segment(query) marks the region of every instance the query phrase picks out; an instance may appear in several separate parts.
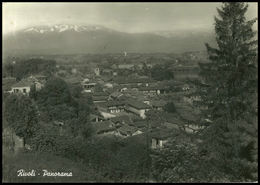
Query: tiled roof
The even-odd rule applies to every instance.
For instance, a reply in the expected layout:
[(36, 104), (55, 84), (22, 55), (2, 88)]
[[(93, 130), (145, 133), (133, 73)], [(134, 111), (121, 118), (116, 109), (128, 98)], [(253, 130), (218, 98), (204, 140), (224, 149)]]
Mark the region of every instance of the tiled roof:
[(161, 139), (166, 139), (170, 137), (170, 136), (175, 134), (179, 134), (179, 133), (178, 131), (172, 132), (175, 130), (163, 129), (157, 129), (151, 132), (151, 136), (152, 138)]
[(64, 122), (58, 121), (54, 121), (53, 123), (54, 125), (63, 126), (64, 124)]
[(149, 121), (150, 128), (158, 128), (162, 126), (162, 122), (156, 121)]
[(3, 78), (2, 81), (2, 86), (4, 90), (11, 90), (12, 85), (16, 83), (16, 79), (11, 77), (7, 77), (9, 78)]
[(47, 76), (39, 74), (35, 74), (37, 75), (32, 75), (27, 78), (34, 81), (43, 81), (47, 80)]
[(118, 131), (125, 135), (128, 134), (132, 134), (138, 130), (138, 129), (132, 126), (124, 125), (118, 129)]
[(112, 125), (114, 124), (110, 121), (101, 121), (103, 122), (93, 123), (92, 122), (93, 127), (97, 134), (102, 133), (107, 131), (111, 131), (117, 129)]
[(164, 85), (160, 84), (157, 84), (153, 86), (142, 87), (142, 86), (138, 88), (140, 91), (144, 91), (155, 90), (161, 90), (168, 89), (168, 87)]
[(140, 121), (136, 121), (132, 124), (135, 126), (139, 128), (145, 128), (147, 125), (147, 121), (141, 120)]
[(177, 113), (173, 113), (163, 112), (162, 114), (164, 115), (162, 115), (165, 121), (171, 123), (183, 125), (184, 123), (180, 118), (180, 117)]
[(94, 91), (93, 96), (108, 96), (110, 94), (108, 92), (104, 92), (100, 91), (101, 92), (95, 92)]
[(106, 103), (107, 108), (108, 107), (117, 106), (124, 106), (125, 104), (125, 102), (123, 101), (109, 101), (107, 102)]
[(93, 101), (107, 101), (108, 97), (106, 96), (94, 96), (92, 97)]
[(132, 121), (130, 117), (126, 115), (121, 116), (112, 118), (111, 117), (111, 121), (115, 123), (120, 122), (120, 123), (124, 122), (124, 123), (128, 124), (132, 123)]
[(102, 115), (91, 114), (89, 115), (91, 120), (97, 117), (101, 119), (104, 119)]
[(150, 102), (151, 105), (157, 107), (162, 107), (167, 103), (165, 101), (161, 100), (154, 100)]
[(128, 84), (133, 83), (150, 83), (155, 81), (149, 78), (117, 78), (113, 80), (116, 81), (114, 82), (121, 84), (130, 83)]
[(199, 119), (199, 115), (196, 113), (195, 112), (191, 107), (185, 106), (181, 106), (177, 104), (176, 103), (176, 107), (177, 111), (184, 120), (193, 121), (197, 121)]
[(66, 82), (70, 84), (81, 84), (79, 83), (81, 82), (76, 79), (65, 79)]
[(178, 129), (179, 131), (180, 127), (178, 124), (166, 122), (163, 124), (163, 127), (171, 129)]
[(190, 112), (186, 111), (180, 111), (180, 113), (181, 117), (185, 120), (192, 121), (196, 121), (200, 118), (198, 116)]
[(130, 97), (125, 96), (127, 95), (123, 95), (119, 97), (118, 98), (119, 101), (124, 101), (124, 102)]
[(34, 83), (32, 81), (26, 80), (22, 80), (17, 83), (11, 86), (14, 88), (17, 87), (29, 87), (33, 85)]
[(7, 78), (2, 78), (2, 84), (5, 85), (7, 83), (16, 82), (16, 78), (10, 77), (5, 77)]
[(136, 135), (129, 137), (126, 138), (122, 141), (125, 142), (126, 144), (133, 143), (141, 144), (145, 146), (146, 146), (147, 142), (147, 135), (144, 133)]
[(112, 97), (116, 97), (114, 98), (122, 96), (123, 94), (119, 92), (113, 92), (113, 94), (112, 92), (110, 96)]
[(129, 106), (139, 109), (149, 109), (152, 108), (148, 105), (140, 101), (132, 100), (128, 100), (127, 103)]
[(197, 66), (176, 66), (172, 67), (172, 70), (176, 71), (183, 70), (191, 70), (198, 71), (199, 69), (199, 67)]
[(169, 80), (169, 81), (162, 82), (162, 84), (166, 85), (170, 85), (179, 86), (184, 84), (184, 82), (180, 81), (173, 80)]
[(112, 72), (114, 71), (111, 69), (103, 69), (102, 72), (109, 72), (107, 73)]
[(45, 75), (38, 74), (34, 75), (36, 78), (47, 78), (47, 76)]

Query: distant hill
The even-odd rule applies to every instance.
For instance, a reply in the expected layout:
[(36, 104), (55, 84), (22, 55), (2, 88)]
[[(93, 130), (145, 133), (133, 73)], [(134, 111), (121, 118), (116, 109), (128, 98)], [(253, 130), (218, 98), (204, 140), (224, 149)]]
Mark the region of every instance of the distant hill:
[(45, 26), (36, 26), (17, 31), (16, 33), (10, 33), (3, 38), (4, 54), (39, 54), (43, 55), (50, 54), (83, 54), (92, 53), (96, 54), (103, 53), (120, 53), (126, 51), (126, 52), (147, 53), (161, 52), (172, 53), (180, 53), (184, 52), (205, 50), (204, 42), (207, 42), (211, 44), (214, 43), (214, 37), (213, 33), (203, 32), (197, 32), (185, 31), (176, 33), (172, 32), (135, 33), (126, 33), (117, 31), (100, 26), (87, 26), (77, 25), (59, 24), (61, 25)]

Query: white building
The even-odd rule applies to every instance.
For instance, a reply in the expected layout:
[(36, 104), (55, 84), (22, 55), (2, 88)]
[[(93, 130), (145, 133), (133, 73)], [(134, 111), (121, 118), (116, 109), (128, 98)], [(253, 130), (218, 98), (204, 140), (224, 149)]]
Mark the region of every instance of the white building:
[(18, 94), (16, 93), (21, 93), (25, 95), (28, 95), (31, 89), (31, 88), (34, 84), (33, 82), (27, 81), (21, 81), (15, 84), (11, 87), (11, 93)]

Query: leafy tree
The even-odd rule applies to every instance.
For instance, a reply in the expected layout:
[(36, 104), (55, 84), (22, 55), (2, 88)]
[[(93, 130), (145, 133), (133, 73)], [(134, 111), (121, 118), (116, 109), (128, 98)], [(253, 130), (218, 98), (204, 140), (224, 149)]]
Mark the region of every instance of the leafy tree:
[(204, 82), (197, 82), (197, 86), (202, 99), (202, 103), (208, 107), (204, 112), (204, 117), (209, 116), (213, 123), (207, 129), (204, 134), (204, 143), (202, 147), (208, 152), (209, 157), (215, 160), (218, 168), (222, 169), (227, 173), (234, 175), (234, 181), (248, 181), (257, 180), (257, 159), (252, 156), (252, 152), (257, 152), (256, 146), (257, 140), (257, 128), (256, 123), (257, 113), (256, 109), (257, 79), (256, 53), (257, 47), (257, 42), (255, 39), (255, 32), (251, 29), (256, 19), (246, 21), (245, 14), (247, 11), (248, 5), (244, 3), (239, 3), (232, 2), (228, 3), (223, 3), (223, 7), (217, 9), (219, 16), (215, 18), (215, 24), (216, 40), (219, 47), (213, 48), (206, 44), (207, 49), (211, 63), (204, 64), (200, 64), (201, 72), (200, 74)]
[(160, 151), (154, 151), (153, 155), (152, 170), (153, 178), (158, 182), (169, 183), (178, 182), (176, 183), (188, 182), (192, 183), (197, 182), (229, 182), (229, 176), (224, 174), (217, 168), (206, 158), (200, 154), (195, 144), (189, 142), (185, 140), (179, 140), (177, 141), (172, 141), (168, 144), (168, 148), (165, 148), (159, 152)]
[(119, 76), (128, 76), (132, 74), (134, 72), (132, 70), (128, 69), (118, 69), (118, 71), (117, 71)]
[(94, 89), (95, 92), (102, 92), (103, 90), (103, 89), (102, 85), (98, 84), (97, 84)]
[(5, 75), (5, 76), (9, 76), (13, 77), (14, 75), (14, 64), (13, 64), (9, 62), (4, 64), (3, 65), (3, 71)]
[(174, 79), (174, 75), (172, 71), (170, 69), (169, 70), (167, 65), (162, 65), (158, 64), (154, 66), (153, 66), (151, 70), (151, 77), (154, 79), (159, 81), (166, 80)]
[(10, 127), (14, 129), (15, 133), (19, 136), (24, 138), (26, 140), (25, 141), (29, 138), (33, 137), (36, 134), (38, 126), (37, 110), (34, 103), (33, 103), (29, 97), (21, 95), (9, 95), (6, 99), (4, 105), (5, 105), (4, 112), (4, 116)]
[(173, 113), (177, 112), (176, 111), (176, 108), (174, 103), (172, 102), (170, 102), (166, 104), (163, 109), (168, 112)]
[(21, 79), (32, 74), (37, 74), (42, 73), (48, 76), (52, 75), (55, 72), (56, 68), (56, 61), (52, 60), (47, 60), (43, 59), (33, 58), (34, 59), (23, 60), (17, 61), (16, 64), (12, 64), (14, 73), (14, 78), (15, 76), (18, 80), (22, 80)]
[(81, 85), (77, 85), (75, 86), (71, 86), (70, 88), (71, 96), (77, 99), (81, 97), (83, 89)]
[(56, 127), (52, 124), (42, 123), (44, 124), (40, 124), (39, 128), (40, 128), (37, 133), (37, 135), (29, 140), (30, 144), (34, 151), (45, 152), (49, 152), (55, 154), (57, 150), (57, 138), (59, 137), (58, 128)]
[(88, 139), (94, 135), (94, 129), (92, 125), (88, 122), (85, 126), (81, 131), (81, 135), (82, 135), (84, 139)]
[(41, 116), (43, 120), (48, 122), (57, 120), (61, 121), (66, 122), (71, 129), (73, 136), (84, 135), (85, 138), (90, 136), (92, 131), (91, 127), (86, 127), (89, 123), (89, 116), (90, 112), (94, 109), (92, 101), (85, 97), (81, 93), (81, 88), (75, 88), (74, 90), (67, 85), (66, 82), (61, 79), (57, 78), (51, 78), (46, 83), (45, 87), (40, 90), (37, 101), (42, 112)]
[(45, 85), (39, 92), (39, 96), (38, 101), (40, 104), (51, 105), (65, 104), (69, 105), (72, 103), (72, 99), (69, 87), (65, 81), (59, 78), (53, 77), (47, 81)]
[(37, 95), (36, 86), (35, 84), (31, 86), (29, 94), (29, 97), (35, 100), (37, 99)]
[(91, 136), (93, 132), (93, 130), (90, 124), (89, 116), (92, 111), (93, 108), (91, 104), (89, 104), (89, 100), (84, 97), (80, 97), (79, 99), (75, 101), (75, 105), (76, 117), (72, 120), (69, 123), (70, 126), (74, 135), (82, 134), (85, 138), (87, 138)]
[(76, 112), (74, 107), (66, 105), (67, 104), (58, 104), (60, 105), (51, 106), (47, 106), (49, 110), (48, 113), (49, 119), (51, 120), (55, 120), (64, 121), (69, 120), (76, 117)]

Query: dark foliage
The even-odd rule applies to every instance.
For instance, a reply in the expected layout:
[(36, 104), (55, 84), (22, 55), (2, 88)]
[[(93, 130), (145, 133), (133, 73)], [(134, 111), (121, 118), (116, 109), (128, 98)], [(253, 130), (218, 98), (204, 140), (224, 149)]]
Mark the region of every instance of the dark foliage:
[(170, 69), (169, 70), (167, 65), (162, 65), (158, 64), (154, 66), (153, 66), (151, 70), (151, 77), (154, 79), (159, 81), (166, 80), (174, 79), (174, 75), (172, 71)]

